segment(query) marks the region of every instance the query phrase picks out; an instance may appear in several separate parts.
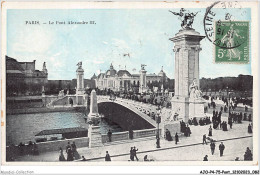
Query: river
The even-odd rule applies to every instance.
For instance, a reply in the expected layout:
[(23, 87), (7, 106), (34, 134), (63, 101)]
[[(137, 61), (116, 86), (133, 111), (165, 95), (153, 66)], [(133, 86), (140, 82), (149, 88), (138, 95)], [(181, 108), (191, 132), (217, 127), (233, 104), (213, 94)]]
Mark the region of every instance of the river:
[[(78, 112), (54, 112), (50, 113), (28, 114), (23, 114), (7, 115), (6, 136), (7, 145), (14, 144), (19, 144), (20, 142), (27, 143), (30, 141), (35, 141), (35, 135), (43, 130), (54, 129), (66, 128), (79, 127), (87, 127), (88, 129), (88, 124), (86, 124), (84, 118), (85, 114)], [(116, 124), (103, 118), (100, 124), (102, 134), (106, 134), (109, 128), (113, 132), (118, 132), (122, 131), (122, 128)]]

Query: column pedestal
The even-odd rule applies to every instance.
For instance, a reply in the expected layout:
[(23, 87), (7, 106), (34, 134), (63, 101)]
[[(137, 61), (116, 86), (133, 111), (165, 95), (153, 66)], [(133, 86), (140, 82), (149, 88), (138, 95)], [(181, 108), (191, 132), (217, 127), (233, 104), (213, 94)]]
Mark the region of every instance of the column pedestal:
[(205, 117), (204, 108), (205, 101), (202, 99), (190, 99), (189, 108), (189, 117), (192, 118), (197, 117), (195, 118), (200, 118)]
[(179, 135), (180, 131), (180, 122), (178, 121), (165, 121), (162, 125), (162, 137), (166, 136), (165, 135), (165, 134), (167, 128), (170, 132), (170, 133), (173, 138), (173, 140), (176, 133), (176, 131)]
[(173, 97), (171, 101), (172, 105), (172, 108), (173, 114), (177, 113), (179, 114), (178, 118), (180, 122), (182, 119), (185, 123), (188, 122), (189, 118), (189, 98), (187, 97), (180, 97), (176, 96), (178, 97)]
[(100, 130), (100, 126), (94, 126), (90, 125), (88, 131), (89, 135), (88, 133), (89, 137), (89, 148), (99, 147), (103, 146), (102, 142), (102, 138)]

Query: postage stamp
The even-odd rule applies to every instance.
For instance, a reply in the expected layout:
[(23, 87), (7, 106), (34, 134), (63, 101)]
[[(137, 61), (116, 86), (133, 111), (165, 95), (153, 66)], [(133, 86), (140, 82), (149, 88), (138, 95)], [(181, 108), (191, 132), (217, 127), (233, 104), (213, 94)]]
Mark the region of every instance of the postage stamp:
[(215, 45), (214, 49), (215, 55), (215, 62), (218, 63), (248, 63), (249, 61), (249, 37), (248, 39), (249, 33), (249, 22), (247, 21), (217, 21), (215, 27), (215, 39), (214, 41)]

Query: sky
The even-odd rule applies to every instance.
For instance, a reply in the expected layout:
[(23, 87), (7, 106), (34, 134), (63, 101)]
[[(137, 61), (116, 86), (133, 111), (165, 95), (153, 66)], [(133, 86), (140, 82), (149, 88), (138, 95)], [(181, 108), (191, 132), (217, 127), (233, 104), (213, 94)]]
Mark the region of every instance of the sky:
[[(40, 10), (26, 9), (21, 10), (17, 9), (9, 9), (7, 12), (7, 56), (14, 58), (18, 61), (22, 62), (26, 61), (30, 62), (36, 59), (36, 69), (41, 70), (43, 62), (46, 62), (49, 80), (70, 80), (76, 77), (77, 64), (81, 60), (85, 78), (91, 78), (93, 74), (98, 74), (107, 70), (112, 62), (116, 70), (126, 69), (131, 73), (138, 73), (142, 64), (146, 64), (147, 73), (159, 73), (161, 66), (169, 78), (174, 78), (174, 53), (173, 51), (174, 43), (168, 39), (174, 37), (177, 32), (181, 29), (181, 21), (167, 10), (179, 12), (179, 9), (73, 9), (69, 10), (65, 9)], [(200, 78), (214, 78), (224, 76), (237, 76), (240, 74), (251, 75), (251, 64), (215, 64), (213, 60), (213, 45), (206, 37), (201, 41), (200, 64)], [(195, 18), (193, 28), (201, 34), (205, 36), (203, 25), (203, 18), (205, 13), (205, 9), (187, 9), (192, 12), (199, 12)], [(77, 22), (86, 21), (95, 21), (95, 24), (67, 24), (69, 20)], [(250, 20), (250, 12), (248, 16), (236, 16), (236, 20)], [(26, 24), (26, 21), (39, 21), (40, 25), (32, 25)], [(56, 21), (61, 22), (66, 22), (66, 24), (56, 24)], [(54, 24), (49, 24), (49, 22), (54, 22)]]

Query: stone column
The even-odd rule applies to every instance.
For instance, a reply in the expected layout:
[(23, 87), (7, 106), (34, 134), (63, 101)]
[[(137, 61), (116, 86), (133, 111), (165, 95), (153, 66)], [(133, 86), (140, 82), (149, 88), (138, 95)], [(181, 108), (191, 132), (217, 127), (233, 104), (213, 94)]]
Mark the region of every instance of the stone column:
[(179, 59), (176, 57), (179, 57), (180, 53), (180, 48), (174, 48), (173, 50), (175, 53), (175, 85), (174, 94), (175, 96), (179, 96), (180, 91), (179, 88), (179, 75), (180, 77), (179, 72), (179, 68), (178, 70), (179, 63)]
[(77, 74), (77, 87), (76, 94), (80, 95), (84, 94), (84, 70), (80, 67), (76, 70)]
[[(204, 102), (197, 100), (196, 101), (190, 99), (190, 90), (189, 88), (194, 79), (196, 79), (196, 83), (199, 84), (199, 59), (200, 41), (206, 36), (202, 36), (192, 28), (188, 28), (186, 29), (182, 29), (172, 38), (169, 39), (174, 42), (175, 46), (174, 45), (175, 57), (175, 95), (172, 99), (172, 107), (173, 113), (178, 112), (180, 118), (182, 118), (186, 123), (190, 117), (198, 117), (198, 113), (194, 112), (196, 110), (201, 111), (202, 107), (204, 111), (204, 107), (201, 106)], [(199, 106), (196, 104), (200, 104)]]
[(96, 92), (97, 91), (93, 90), (91, 91), (90, 100), (90, 111), (88, 115), (89, 131), (88, 129), (89, 145), (90, 148), (103, 146), (102, 142), (102, 138), (100, 129), (99, 122), (100, 118), (98, 112), (98, 108)]
[(147, 72), (143, 67), (140, 71), (140, 83), (139, 92), (142, 93), (146, 91), (146, 84), (147, 86), (146, 79), (146, 72)]
[(88, 116), (97, 116), (98, 114), (98, 109), (97, 100), (96, 91), (94, 89), (91, 91), (90, 100), (90, 111)]

